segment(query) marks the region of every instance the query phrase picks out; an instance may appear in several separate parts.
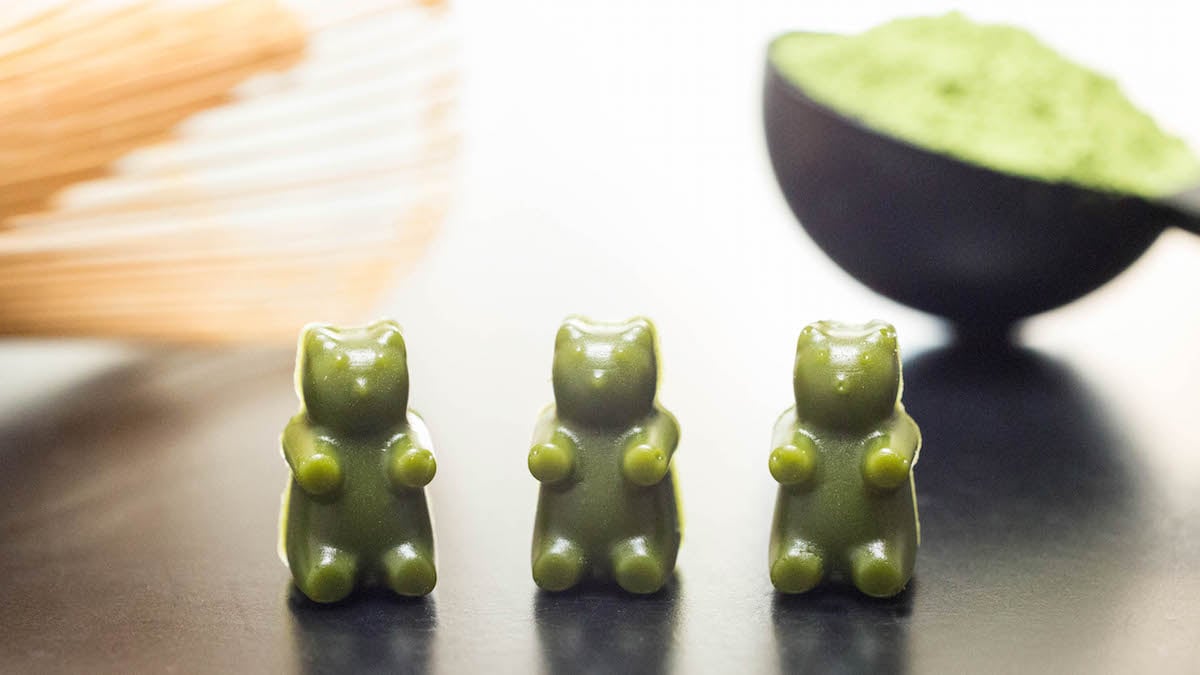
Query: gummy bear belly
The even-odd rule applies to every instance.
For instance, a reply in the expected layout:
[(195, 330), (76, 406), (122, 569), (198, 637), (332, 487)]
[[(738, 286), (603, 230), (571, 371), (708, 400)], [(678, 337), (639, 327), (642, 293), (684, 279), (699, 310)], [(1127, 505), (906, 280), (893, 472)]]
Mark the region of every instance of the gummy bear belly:
[(824, 553), (834, 559), (840, 559), (850, 548), (876, 540), (889, 540), (915, 530), (915, 516), (911, 502), (911, 488), (903, 486), (893, 494), (871, 494), (857, 475), (847, 476), (830, 476), (807, 491), (801, 492), (780, 491), (776, 509), (779, 535), (789, 539), (801, 539), (823, 549)]
[(539, 499), (537, 530), (538, 538), (563, 537), (581, 545), (593, 566), (604, 567), (608, 560), (608, 555), (614, 545), (632, 537), (645, 536), (653, 546), (665, 553), (671, 553), (678, 544), (678, 527), (673, 477), (670, 472), (659, 484), (646, 487), (636, 485), (626, 480), (621, 472), (617, 450), (607, 443), (600, 451), (593, 447), (580, 451), (573, 481), (563, 486), (542, 486)]
[(608, 492), (599, 496), (577, 487), (572, 493), (553, 494), (544, 490), (540, 500), (541, 537), (565, 538), (580, 545), (593, 565), (603, 567), (608, 563), (608, 555), (616, 544), (632, 537), (645, 537), (653, 547), (666, 553), (679, 544), (675, 525), (671, 522), (674, 509), (673, 494), (656, 486), (649, 488), (638, 488), (644, 492), (638, 495)]
[[(382, 462), (377, 453), (345, 453), (354, 457), (343, 462), (343, 483), (340, 495), (332, 502), (318, 502), (309, 498), (304, 498), (309, 534), (316, 541), (356, 553), (366, 558), (375, 557), (402, 542), (409, 524), (426, 513), (423, 491), (414, 491), (413, 499), (401, 499), (392, 489), (385, 475)], [(406, 506), (407, 502), (417, 500), (421, 503)], [(293, 511), (297, 507), (293, 493)]]

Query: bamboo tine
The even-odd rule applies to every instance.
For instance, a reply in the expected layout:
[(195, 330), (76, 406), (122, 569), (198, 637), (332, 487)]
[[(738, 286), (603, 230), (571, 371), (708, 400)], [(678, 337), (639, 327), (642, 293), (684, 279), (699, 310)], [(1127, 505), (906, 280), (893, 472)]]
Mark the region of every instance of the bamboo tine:
[[(186, 83), (186, 87), (169, 87), (157, 90), (150, 95), (98, 110), (89, 115), (80, 114), (51, 126), (43, 124), (36, 145), (27, 145), (28, 138), (9, 138), (4, 130), (0, 130), (0, 166), (32, 163), (47, 157), (62, 154), (73, 146), (85, 145), (88, 151), (106, 156), (110, 151), (104, 149), (105, 145), (125, 146), (127, 139), (148, 136), (147, 129), (176, 126), (173, 121), (185, 120), (196, 112), (206, 110), (227, 100), (225, 93), (232, 82), (252, 76), (257, 68), (273, 68), (282, 63), (260, 62), (217, 73), (207, 81)], [(414, 103), (429, 105), (424, 99), (416, 96), (421, 92), (406, 91), (397, 87), (388, 91), (389, 99), (384, 103), (389, 107), (410, 111), (419, 109)], [(296, 102), (301, 107), (329, 94), (325, 92), (307, 90), (307, 96)], [(408, 88), (428, 86), (428, 74), (425, 81), (406, 83)], [(176, 136), (185, 138), (190, 130), (185, 126)], [(69, 131), (68, 123), (76, 119), (75, 128)], [(353, 113), (370, 112), (358, 106)], [(299, 120), (310, 125), (319, 120)]]
[[(369, 220), (379, 213), (387, 217), (401, 209), (446, 198), (452, 184), (448, 180), (429, 182), (399, 193), (379, 190), (363, 190), (363, 194), (342, 195), (335, 199), (270, 205), (249, 211), (235, 208), (203, 208), (175, 213), (156, 211), (137, 219), (111, 219), (107, 222), (93, 222), (89, 228), (62, 227), (22, 228), (0, 238), (0, 261), (8, 272), (19, 262), (18, 256), (53, 250), (68, 252), (104, 246), (125, 247), (143, 243), (155, 247), (157, 239), (197, 232), (227, 232), (223, 241), (235, 241), (241, 246), (257, 235), (251, 228), (275, 228), (284, 236), (266, 239), (273, 246), (287, 246), (309, 228), (340, 220), (349, 221), (353, 216)], [(337, 231), (329, 235), (329, 242), (337, 241), (339, 237), (353, 239), (356, 230), (348, 234)], [(165, 257), (178, 254), (155, 250), (157, 255)], [(117, 252), (126, 253), (128, 249), (118, 248)], [(65, 259), (65, 264), (76, 264)]]
[(196, 342), (292, 340), (297, 326), (315, 317), (349, 321), (363, 318), (395, 277), (411, 267), (443, 220), (453, 191), (458, 138), (452, 116), (457, 86), (452, 37), (442, 26), (440, 2), (372, 0), (350, 3), (307, 2), (307, 12), (283, 11), (275, 0), (225, 0), (191, 11), (138, 0), (117, 10), (106, 0), (89, 5), (68, 1), (51, 10), (39, 9), (0, 26), (0, 186), (0, 334), (106, 336)]
[[(168, 38), (180, 42), (180, 34), (166, 29), (170, 24), (172, 16), (149, 2), (110, 11), (82, 11), (78, 13), (76, 26), (52, 40), (0, 59), (0, 84), (8, 85), (15, 81), (42, 81), (48, 77), (61, 77), (95, 66), (99, 69), (114, 58), (122, 58), (126, 49), (144, 49), (146, 45)], [(198, 11), (193, 15), (197, 20), (205, 13), (212, 13), (218, 7), (209, 7)]]
[[(2, 18), (11, 22), (6, 24), (0, 24), (0, 48), (4, 40), (21, 35), (30, 30), (39, 31), (44, 34), (47, 23), (58, 20), (65, 14), (72, 10), (77, 3), (64, 2), (47, 7), (32, 7), (32, 11), (27, 14), (21, 14), (17, 11)], [(0, 56), (4, 51), (0, 49)]]
[[(450, 184), (453, 179), (453, 169), (448, 160), (423, 165), (416, 163), (359, 175), (340, 176), (326, 181), (281, 187), (271, 190), (250, 190), (217, 198), (176, 199), (164, 204), (158, 202), (163, 200), (127, 201), (95, 205), (67, 204), (51, 212), (32, 213), (13, 218), (11, 236), (17, 237), (17, 231), (34, 229), (63, 231), (82, 228), (108, 229), (150, 221), (164, 226), (176, 218), (193, 214), (211, 216), (234, 211), (255, 216), (270, 210), (317, 200), (328, 202), (341, 198), (354, 199), (361, 193), (380, 191), (390, 194), (418, 193)], [(0, 237), (0, 251), (3, 245), (7, 237)]]
[(107, 22), (124, 20), (127, 16), (152, 12), (151, 2), (144, 1), (123, 6), (115, 11), (100, 13), (81, 7), (79, 3), (65, 3), (45, 13), (40, 19), (22, 24), (15, 30), (5, 32), (0, 38), (0, 62), (18, 60), (25, 55), (77, 36), (82, 29), (103, 28)]

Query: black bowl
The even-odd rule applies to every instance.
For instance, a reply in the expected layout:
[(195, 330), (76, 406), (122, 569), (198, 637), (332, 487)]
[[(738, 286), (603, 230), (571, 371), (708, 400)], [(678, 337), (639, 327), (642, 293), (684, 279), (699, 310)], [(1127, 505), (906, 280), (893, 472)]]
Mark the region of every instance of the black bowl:
[(813, 100), (781, 74), (768, 57), (763, 108), (767, 145), (775, 174), (789, 206), (813, 240), (845, 270), (873, 290), (909, 306), (948, 318), (973, 330), (1003, 329), (1021, 318), (1065, 304), (1101, 286), (1132, 264), (1179, 214), (1142, 198), (1004, 174), (921, 148), (869, 128)]

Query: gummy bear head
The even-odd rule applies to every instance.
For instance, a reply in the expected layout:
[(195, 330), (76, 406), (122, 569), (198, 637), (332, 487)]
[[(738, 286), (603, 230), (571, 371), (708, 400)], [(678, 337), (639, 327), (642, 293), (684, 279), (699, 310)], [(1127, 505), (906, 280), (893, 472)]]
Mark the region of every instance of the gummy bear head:
[(797, 415), (800, 420), (835, 429), (863, 429), (871, 426), (893, 414), (900, 394), (901, 372), (895, 328), (879, 320), (863, 324), (848, 324), (831, 321), (820, 321), (805, 327), (799, 336), (794, 372), (794, 387)]
[(309, 325), (302, 333), (297, 360), (297, 388), (309, 417), (316, 424), (347, 433), (364, 433), (388, 428), (406, 420), (409, 384), (405, 343), (399, 327), (394, 321), (379, 321), (365, 326), (341, 328), (322, 324)]
[(630, 423), (652, 411), (657, 387), (658, 365), (655, 328), (647, 318), (636, 318), (620, 323), (594, 322), (582, 317), (570, 317), (561, 325), (556, 338), (552, 377), (558, 415), (563, 419), (599, 426), (617, 426)]

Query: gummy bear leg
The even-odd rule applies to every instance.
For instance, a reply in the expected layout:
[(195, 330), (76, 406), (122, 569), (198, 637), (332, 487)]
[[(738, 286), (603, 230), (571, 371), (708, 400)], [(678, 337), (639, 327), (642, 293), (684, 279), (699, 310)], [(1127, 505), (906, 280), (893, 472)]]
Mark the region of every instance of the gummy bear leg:
[(788, 546), (780, 548), (770, 565), (770, 578), (774, 586), (779, 592), (792, 594), (806, 592), (819, 584), (824, 576), (824, 562), (817, 547), (802, 539), (795, 539)]
[(862, 593), (875, 597), (891, 597), (902, 591), (908, 581), (908, 572), (904, 567), (901, 556), (894, 546), (880, 540), (863, 544), (852, 551), (850, 557), (852, 582)]
[(535, 583), (541, 588), (548, 591), (562, 591), (574, 587), (582, 578), (586, 565), (586, 559), (580, 547), (575, 543), (565, 538), (559, 537), (546, 540), (535, 551), (532, 566), (532, 572)]
[(633, 537), (615, 546), (612, 555), (613, 574), (619, 586), (628, 592), (638, 594), (647, 594), (657, 592), (665, 585), (668, 575), (662, 557), (650, 546), (645, 537)]
[(331, 603), (344, 599), (353, 590), (358, 570), (357, 559), (353, 554), (330, 546), (317, 545), (313, 547), (307, 561), (300, 564), (293, 563), (293, 577), (298, 588), (311, 600), (322, 603)]
[(381, 562), (388, 586), (399, 595), (415, 597), (424, 596), (431, 592), (436, 584), (437, 576), (432, 556), (410, 543), (406, 543), (389, 550), (384, 554)]

